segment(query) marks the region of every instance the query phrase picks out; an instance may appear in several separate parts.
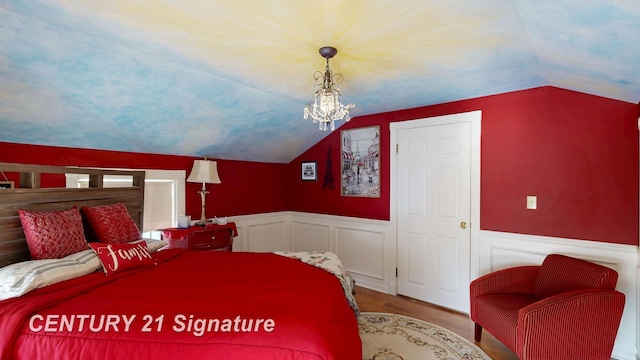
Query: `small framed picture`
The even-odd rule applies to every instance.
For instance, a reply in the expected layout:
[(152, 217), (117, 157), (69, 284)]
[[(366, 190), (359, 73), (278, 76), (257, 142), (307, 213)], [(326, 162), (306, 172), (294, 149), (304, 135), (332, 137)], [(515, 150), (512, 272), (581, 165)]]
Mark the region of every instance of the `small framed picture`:
[(10, 189), (14, 188), (14, 181), (0, 181), (0, 190), (6, 189)]
[(306, 181), (317, 181), (317, 162), (315, 161), (305, 161), (307, 162), (302, 162), (301, 171), (301, 180)]

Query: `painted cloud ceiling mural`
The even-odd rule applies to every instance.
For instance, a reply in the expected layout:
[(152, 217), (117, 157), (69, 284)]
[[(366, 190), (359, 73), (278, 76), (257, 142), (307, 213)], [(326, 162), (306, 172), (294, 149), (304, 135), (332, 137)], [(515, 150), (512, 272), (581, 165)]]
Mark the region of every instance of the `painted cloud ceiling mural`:
[(335, 46), (339, 53), (330, 61), (331, 69), (344, 76), (343, 101), (356, 104), (351, 117), (383, 112), (549, 85), (636, 103), (640, 100), (640, 6), (639, 0), (485, 0), (481, 1), (441, 0), (244, 0), (120, 0), (100, 1), (78, 0), (0, 0), (0, 141), (282, 163), (289, 162), (328, 134), (303, 117), (302, 109), (312, 95), (314, 72), (324, 68), (324, 59), (317, 53), (320, 46)]

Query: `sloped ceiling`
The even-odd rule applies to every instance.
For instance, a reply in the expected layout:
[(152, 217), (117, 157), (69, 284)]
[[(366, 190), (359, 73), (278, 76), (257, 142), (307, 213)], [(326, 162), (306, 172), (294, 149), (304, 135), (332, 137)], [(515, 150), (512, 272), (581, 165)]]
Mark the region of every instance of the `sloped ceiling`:
[(0, 0), (0, 141), (154, 153), (205, 156), (212, 158), (287, 163), (328, 134), (303, 117), (302, 109), (311, 98), (314, 72), (324, 68), (324, 61), (317, 49), (327, 45), (337, 47), (338, 53), (330, 62), (331, 68), (344, 76), (343, 101), (356, 103), (351, 116), (377, 113), (549, 85), (635, 103), (640, 100), (640, 4), (639, 0), (488, 0), (478, 1), (444, 0), (241, 0), (98, 0)]

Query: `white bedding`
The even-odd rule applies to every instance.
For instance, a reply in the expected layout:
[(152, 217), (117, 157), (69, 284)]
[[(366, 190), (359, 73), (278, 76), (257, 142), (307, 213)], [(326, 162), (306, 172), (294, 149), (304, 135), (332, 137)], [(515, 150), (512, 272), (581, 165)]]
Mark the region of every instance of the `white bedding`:
[[(59, 259), (50, 259), (26, 261), (10, 265), (0, 268), (0, 300), (17, 297), (39, 288), (92, 273), (93, 272), (102, 268), (102, 264), (93, 250), (89, 249), (75, 253)], [(143, 239), (132, 242), (146, 241), (147, 245), (152, 253), (167, 245), (165, 241), (161, 240), (147, 239)]]
[(354, 296), (355, 290), (355, 282), (348, 271), (346, 270), (341, 261), (335, 253), (322, 251), (314, 251), (286, 252), (278, 251), (273, 254), (293, 258), (308, 264), (322, 269), (336, 276), (340, 282), (349, 305), (358, 317), (360, 313)]

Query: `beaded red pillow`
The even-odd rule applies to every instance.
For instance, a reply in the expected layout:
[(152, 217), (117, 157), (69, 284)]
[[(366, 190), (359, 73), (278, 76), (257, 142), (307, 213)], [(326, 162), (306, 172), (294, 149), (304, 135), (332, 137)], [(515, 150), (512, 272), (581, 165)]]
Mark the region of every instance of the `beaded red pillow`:
[(145, 241), (133, 244), (116, 244), (94, 243), (88, 243), (95, 252), (102, 263), (104, 272), (107, 275), (126, 270), (135, 268), (156, 265), (149, 251)]
[(87, 219), (93, 231), (100, 242), (115, 244), (122, 244), (141, 239), (140, 233), (135, 223), (129, 214), (125, 204), (121, 203), (117, 203), (109, 205), (92, 207), (83, 207), (82, 212)]
[(82, 223), (82, 218), (77, 207), (74, 207), (68, 210), (44, 212), (31, 211), (19, 209), (19, 215), (25, 235), (32, 260), (47, 259), (58, 259), (74, 253), (88, 249), (87, 242), (85, 238)]

